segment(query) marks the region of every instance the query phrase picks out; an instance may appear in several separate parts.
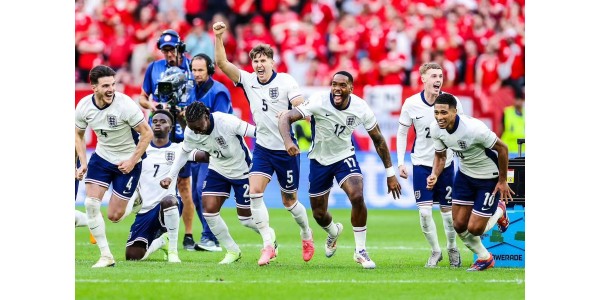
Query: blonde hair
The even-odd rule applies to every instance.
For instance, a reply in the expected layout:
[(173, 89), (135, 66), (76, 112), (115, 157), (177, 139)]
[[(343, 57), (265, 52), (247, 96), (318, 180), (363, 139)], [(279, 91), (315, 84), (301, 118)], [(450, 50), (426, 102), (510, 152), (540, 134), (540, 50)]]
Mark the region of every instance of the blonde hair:
[(424, 75), (428, 70), (433, 69), (437, 69), (442, 70), (442, 68), (439, 64), (435, 63), (423, 63), (419, 68), (420, 75)]

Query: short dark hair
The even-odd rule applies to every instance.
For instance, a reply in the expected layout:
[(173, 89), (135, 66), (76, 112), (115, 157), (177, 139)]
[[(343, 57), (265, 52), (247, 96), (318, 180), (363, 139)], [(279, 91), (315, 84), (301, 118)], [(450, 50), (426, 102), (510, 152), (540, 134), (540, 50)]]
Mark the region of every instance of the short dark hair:
[(249, 53), (249, 56), (252, 61), (257, 55), (261, 54), (267, 57), (268, 58), (273, 59), (274, 57), (274, 51), (272, 47), (266, 44), (259, 44), (253, 48)]
[(194, 102), (186, 107), (185, 111), (185, 115), (187, 122), (193, 122), (199, 120), (205, 115), (209, 115), (210, 113), (209, 109), (206, 106), (203, 102), (195, 101)]
[(339, 74), (348, 77), (349, 82), (352, 84), (353, 84), (353, 77), (349, 72), (345, 71), (340, 71), (336, 72), (333, 76), (334, 78), (334, 76)]
[(451, 94), (447, 93), (443, 93), (438, 96), (437, 96), (435, 101), (434, 104), (445, 104), (449, 105), (450, 108), (456, 108), (457, 106), (457, 102), (455, 96)]
[(174, 117), (168, 110), (160, 109), (158, 110), (157, 110), (153, 113), (152, 118), (158, 114), (162, 114), (166, 115), (169, 119), (171, 123), (171, 125), (174, 125), (175, 123)]
[(111, 77), (116, 75), (116, 72), (111, 68), (107, 66), (103, 65), (98, 65), (93, 68), (92, 69), (89, 74), (89, 79), (91, 84), (98, 84), (98, 82), (99, 78), (106, 77)]

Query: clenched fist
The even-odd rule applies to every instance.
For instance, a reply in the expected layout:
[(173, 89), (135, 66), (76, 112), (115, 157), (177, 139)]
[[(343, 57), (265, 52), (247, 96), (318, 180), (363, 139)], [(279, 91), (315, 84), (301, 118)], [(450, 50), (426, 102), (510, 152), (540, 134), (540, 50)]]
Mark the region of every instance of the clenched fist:
[(213, 24), (213, 30), (216, 36), (217, 35), (222, 35), (225, 31), (227, 28), (226, 24), (223, 22), (217, 22)]

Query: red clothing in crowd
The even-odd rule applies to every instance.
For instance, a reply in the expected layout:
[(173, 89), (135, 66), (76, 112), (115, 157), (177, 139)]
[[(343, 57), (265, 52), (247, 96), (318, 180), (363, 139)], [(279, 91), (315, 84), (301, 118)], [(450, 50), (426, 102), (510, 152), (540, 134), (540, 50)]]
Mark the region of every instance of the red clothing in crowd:
[(499, 81), (499, 76), (498, 71), (499, 63), (500, 63), (497, 55), (482, 54), (478, 60), (477, 65), (476, 72), (481, 72), (482, 79), (481, 83), (481, 87), (484, 91), (488, 89), (493, 85)]

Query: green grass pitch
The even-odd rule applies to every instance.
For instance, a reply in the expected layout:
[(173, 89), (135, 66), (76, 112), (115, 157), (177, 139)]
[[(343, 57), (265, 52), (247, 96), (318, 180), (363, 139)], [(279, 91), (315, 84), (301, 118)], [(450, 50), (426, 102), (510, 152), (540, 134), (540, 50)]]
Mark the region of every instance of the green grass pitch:
[[(182, 264), (170, 264), (163, 260), (163, 252), (159, 250), (151, 255), (148, 261), (129, 262), (124, 260), (125, 244), (134, 216), (129, 216), (120, 223), (114, 224), (107, 220), (104, 212), (109, 243), (116, 262), (115, 268), (91, 269), (99, 257), (98, 247), (89, 243), (89, 230), (85, 227), (75, 229), (75, 299), (271, 299), (445, 299), (525, 299), (525, 270), (521, 268), (495, 268), (481, 272), (465, 272), (473, 261), (473, 255), (457, 237), (457, 241), (463, 261), (462, 268), (450, 268), (445, 247), (446, 242), (439, 211), (434, 212), (444, 258), (436, 269), (423, 268), (430, 254), (428, 245), (420, 230), (417, 210), (368, 210), (367, 251), (377, 266), (375, 270), (366, 270), (352, 260), (354, 242), (349, 209), (331, 209), (335, 221), (344, 224), (344, 230), (338, 242), (338, 250), (332, 258), (326, 258), (324, 252), (326, 233), (317, 225), (308, 209), (310, 225), (314, 231), (315, 255), (308, 264), (302, 260), (299, 228), (286, 210), (279, 208), (270, 209), (270, 225), (275, 229), (279, 246), (279, 254), (276, 260), (263, 267), (256, 265), (263, 242), (258, 234), (240, 224), (233, 208), (225, 208), (221, 213), (232, 235), (242, 250), (242, 259), (231, 265), (218, 265), (225, 252), (190, 252), (182, 249), (183, 222), (180, 226), (179, 253)], [(194, 226), (194, 239), (199, 240), (201, 225), (195, 215)]]

